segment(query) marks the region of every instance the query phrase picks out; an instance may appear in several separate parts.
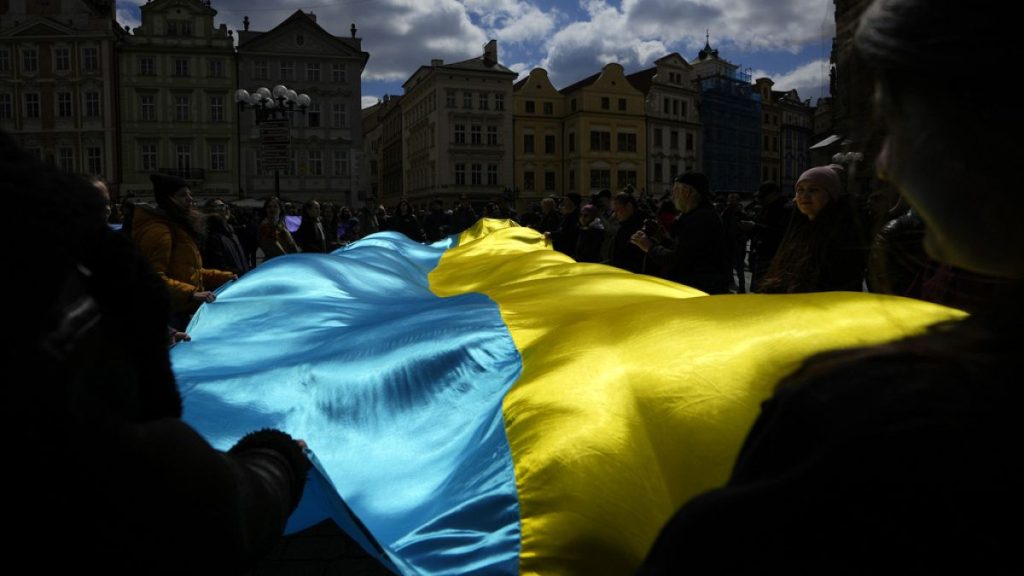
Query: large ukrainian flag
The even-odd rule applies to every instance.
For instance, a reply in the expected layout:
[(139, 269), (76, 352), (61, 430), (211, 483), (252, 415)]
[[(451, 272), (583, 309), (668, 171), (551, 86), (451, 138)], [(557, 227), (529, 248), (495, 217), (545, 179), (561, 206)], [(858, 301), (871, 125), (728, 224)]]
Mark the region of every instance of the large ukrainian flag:
[(462, 235), (425, 247), (392, 232), (374, 235), (330, 255), (296, 255), (274, 259), (220, 292), (216, 303), (202, 307), (189, 328), (194, 340), (173, 349), (173, 361), (185, 401), (185, 417), (217, 447), (226, 448), (250, 430), (271, 425), (308, 441), (318, 463), (292, 524), (294, 530), (331, 516), (399, 572), (425, 574), (626, 574), (637, 569), (663, 524), (688, 498), (724, 483), (746, 433), (775, 383), (812, 352), (872, 344), (919, 332), (929, 324), (962, 316), (959, 312), (918, 301), (859, 293), (709, 296), (685, 286), (600, 265), (577, 263), (548, 247), (540, 234), (504, 221), (483, 220)]

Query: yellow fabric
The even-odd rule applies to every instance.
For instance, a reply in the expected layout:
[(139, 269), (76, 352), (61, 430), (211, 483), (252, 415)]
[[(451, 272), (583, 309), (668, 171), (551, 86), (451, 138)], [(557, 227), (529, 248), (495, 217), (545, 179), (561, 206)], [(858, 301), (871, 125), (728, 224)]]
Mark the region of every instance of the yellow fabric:
[(506, 431), (514, 462), (521, 517), (521, 574), (629, 574), (637, 569), (667, 519), (689, 498), (725, 483), (742, 442), (774, 385), (810, 354), (836, 348), (874, 344), (916, 333), (934, 322), (962, 317), (964, 313), (920, 301), (862, 293), (709, 296), (681, 285), (596, 264), (580, 264), (550, 249), (540, 234), (505, 221), (484, 220), (462, 234), (459, 246), (448, 251), (430, 277), (431, 289), (441, 297), (480, 291), (496, 301), (523, 359), (523, 373), (503, 402)]

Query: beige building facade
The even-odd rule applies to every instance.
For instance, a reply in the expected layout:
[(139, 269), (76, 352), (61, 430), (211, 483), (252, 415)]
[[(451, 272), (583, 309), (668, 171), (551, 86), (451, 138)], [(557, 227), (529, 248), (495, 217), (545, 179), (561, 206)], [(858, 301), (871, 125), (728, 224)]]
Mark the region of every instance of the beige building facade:
[(491, 40), (480, 57), (447, 65), (440, 60), (433, 60), (429, 66), (422, 66), (402, 85), (405, 91), (401, 102), (403, 141), (403, 195), (416, 207), (425, 207), (433, 199), (440, 199), (447, 208), (462, 195), (475, 202), (493, 198), (513, 186), (513, 166), (512, 85), (517, 74), (499, 63), (497, 41)]
[[(361, 75), (370, 55), (361, 50), (361, 40), (353, 23), (348, 37), (333, 36), (318, 24), (315, 16), (299, 10), (269, 32), (249, 31), (247, 17), (244, 31), (239, 32), (238, 57), (238, 85), (250, 92), (281, 85), (310, 96), (311, 102), (304, 114), (290, 114), (290, 139), (287, 168), (278, 171), (280, 195), (297, 201), (316, 199), (356, 207), (366, 200), (368, 192), (363, 179), (363, 153), (361, 119)], [(265, 197), (275, 193), (275, 175), (273, 170), (264, 169), (260, 156), (260, 130), (255, 111), (247, 110), (240, 115), (240, 134), (242, 157), (240, 178), (246, 196)]]
[(695, 87), (692, 67), (679, 53), (672, 53), (655, 61), (655, 66), (627, 77), (632, 85), (645, 94), (647, 126), (647, 178), (643, 185), (654, 197), (670, 191), (676, 175), (697, 169), (702, 165), (701, 131), (698, 105), (698, 93)]
[(230, 199), (238, 197), (237, 163), (238, 159), (236, 111), (233, 98), (236, 83), (233, 39), (225, 24), (215, 25), (216, 10), (200, 0), (154, 0), (141, 6), (141, 23), (123, 42), (119, 57), (122, 131), (121, 138), (123, 189), (129, 196), (152, 199), (152, 185), (148, 175), (157, 172), (175, 175), (187, 180), (198, 202), (217, 197)]

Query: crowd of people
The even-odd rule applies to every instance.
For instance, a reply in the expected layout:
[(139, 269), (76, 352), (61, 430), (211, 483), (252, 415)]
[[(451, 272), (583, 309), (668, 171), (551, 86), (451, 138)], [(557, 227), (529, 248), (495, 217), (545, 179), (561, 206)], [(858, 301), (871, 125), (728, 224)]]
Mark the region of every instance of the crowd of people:
[[(77, 564), (135, 573), (244, 572), (274, 543), (301, 497), (309, 464), (303, 443), (278, 430), (253, 431), (227, 452), (215, 450), (181, 420), (181, 402), (169, 364), (168, 341), (217, 287), (247, 273), (261, 260), (298, 252), (326, 252), (378, 230), (397, 230), (415, 241), (430, 242), (468, 228), (481, 216), (513, 219), (546, 235), (554, 248), (578, 259), (669, 278), (714, 294), (738, 292), (792, 293), (868, 289), (955, 304), (974, 313), (966, 320), (937, 325), (924, 335), (871, 348), (833, 352), (810, 358), (777, 386), (746, 441), (727, 484), (684, 505), (660, 533), (642, 573), (775, 571), (856, 573), (1004, 570), (1016, 560), (1011, 524), (1019, 504), (1020, 467), (1012, 464), (1012, 429), (1019, 393), (1014, 372), (1022, 331), (1022, 201), (1009, 168), (1020, 154), (1021, 111), (1010, 98), (991, 98), (984, 83), (949, 80), (951, 66), (992, 72), (997, 63), (975, 58), (977, 38), (984, 38), (1008, 60), (1021, 51), (1009, 19), (996, 17), (1002, 4), (984, 0), (967, 10), (952, 2), (874, 0), (856, 31), (856, 49), (876, 74), (879, 110), (886, 132), (878, 161), (882, 177), (903, 195), (888, 206), (850, 192), (846, 166), (818, 166), (800, 175), (792, 200), (775, 183), (765, 182), (749, 206), (737, 195), (718, 200), (701, 173), (682, 174), (658, 200), (631, 190), (547, 198), (521, 215), (499, 198), (479, 212), (463, 197), (449, 211), (436, 201), (422, 215), (404, 200), (390, 213), (383, 207), (352, 210), (311, 201), (297, 208), (270, 197), (261, 210), (242, 214), (220, 199), (196, 208), (187, 182), (168, 175), (153, 175), (155, 205), (112, 205), (103, 179), (74, 177), (47, 166), (0, 133), (0, 179), (12, 202), (30, 208), (12, 223), (15, 237), (34, 239), (12, 254), (11, 268), (34, 282), (17, 300), (28, 313), (16, 325), (13, 356), (31, 368), (31, 379), (9, 386), (10, 423), (22, 434), (13, 458), (27, 473), (11, 475), (17, 539), (25, 545), (59, 521), (74, 541), (63, 545)], [(293, 234), (286, 220), (302, 215)], [(108, 228), (107, 219), (120, 223), (122, 234)]]

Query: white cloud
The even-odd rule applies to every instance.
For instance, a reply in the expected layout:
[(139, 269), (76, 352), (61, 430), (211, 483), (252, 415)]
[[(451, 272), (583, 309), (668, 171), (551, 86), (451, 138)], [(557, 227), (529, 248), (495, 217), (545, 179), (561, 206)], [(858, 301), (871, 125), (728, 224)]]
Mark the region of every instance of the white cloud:
[(371, 96), (363, 95), (361, 99), (361, 108), (365, 109), (374, 105), (378, 103), (381, 97), (375, 96)]
[(462, 0), (467, 9), (481, 21), (489, 37), (512, 44), (521, 44), (541, 40), (549, 36), (562, 14), (556, 10), (544, 10), (532, 3), (513, 0)]
[(659, 39), (638, 40), (638, 36), (631, 30), (621, 11), (601, 0), (590, 0), (584, 4), (590, 19), (571, 23), (554, 34), (547, 46), (547, 53), (541, 65), (548, 70), (553, 84), (557, 87), (562, 87), (599, 71), (606, 63), (619, 62), (630, 72), (647, 65), (668, 52), (665, 42)]
[(805, 100), (809, 98), (815, 101), (820, 97), (828, 95), (829, 72), (829, 63), (827, 59), (819, 59), (805, 64), (787, 72), (777, 75), (761, 70), (757, 70), (752, 73), (752, 79), (763, 77), (769, 77), (774, 82), (773, 91), (788, 91), (796, 88), (800, 97)]

